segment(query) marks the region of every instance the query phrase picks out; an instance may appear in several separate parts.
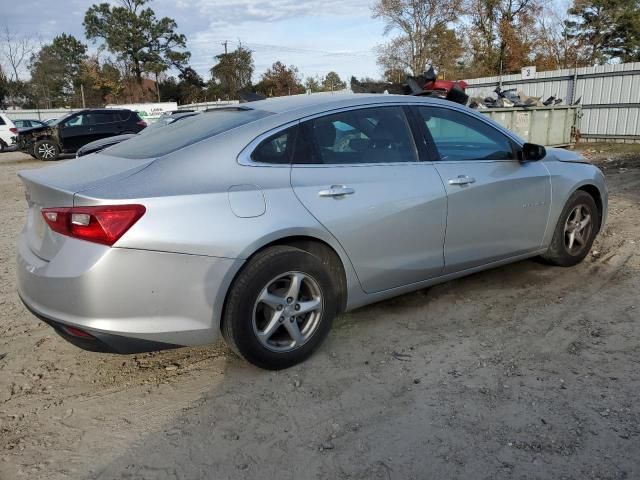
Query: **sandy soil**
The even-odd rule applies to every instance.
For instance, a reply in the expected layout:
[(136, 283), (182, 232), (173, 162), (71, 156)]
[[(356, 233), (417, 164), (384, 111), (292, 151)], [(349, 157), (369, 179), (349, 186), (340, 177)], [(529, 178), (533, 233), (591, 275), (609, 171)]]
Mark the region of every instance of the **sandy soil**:
[(640, 479), (640, 255), (640, 148), (613, 154), (608, 148), (595, 146), (586, 153), (605, 169), (611, 193), (609, 223), (586, 261), (573, 269), (553, 268), (530, 260), (413, 293), (341, 316), (323, 348), (305, 364), (279, 373), (261, 371), (235, 358), (224, 345), (124, 356), (87, 353), (64, 342), (25, 310), (15, 292), (14, 242), (24, 220), (26, 202), (16, 171), (44, 165), (18, 153), (0, 154), (0, 479), (176, 479), (181, 478), (380, 479), (500, 479), (504, 478), (605, 479)]

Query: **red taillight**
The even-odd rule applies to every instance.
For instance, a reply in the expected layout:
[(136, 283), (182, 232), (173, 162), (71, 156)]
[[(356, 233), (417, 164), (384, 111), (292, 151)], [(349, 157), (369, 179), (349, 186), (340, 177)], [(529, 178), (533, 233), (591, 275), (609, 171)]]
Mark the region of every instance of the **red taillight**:
[(138, 126), (147, 127), (147, 123), (145, 121), (141, 120), (139, 121), (136, 122), (136, 123)]
[(10, 127), (12, 128), (9, 128), (10, 132), (14, 134), (18, 134), (18, 129), (14, 127)]
[(130, 228), (142, 217), (146, 210), (143, 205), (115, 205), (111, 206), (42, 208), (42, 214), (46, 222), (52, 230), (60, 234), (80, 239), (111, 246)]

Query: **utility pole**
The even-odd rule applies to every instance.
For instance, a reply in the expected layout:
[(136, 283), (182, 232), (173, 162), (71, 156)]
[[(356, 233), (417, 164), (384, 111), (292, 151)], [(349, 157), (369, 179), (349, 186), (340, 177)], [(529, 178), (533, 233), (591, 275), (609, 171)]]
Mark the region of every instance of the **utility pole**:
[(223, 45), (225, 50), (225, 56), (228, 52), (227, 49), (228, 41), (225, 40), (225, 41), (220, 44)]
[(80, 86), (81, 90), (82, 104), (83, 109), (86, 108), (85, 97), (84, 92), (84, 88), (82, 82)]
[(157, 72), (155, 75), (156, 92), (157, 96), (157, 101), (160, 102), (161, 102), (160, 92), (159, 87), (159, 76)]

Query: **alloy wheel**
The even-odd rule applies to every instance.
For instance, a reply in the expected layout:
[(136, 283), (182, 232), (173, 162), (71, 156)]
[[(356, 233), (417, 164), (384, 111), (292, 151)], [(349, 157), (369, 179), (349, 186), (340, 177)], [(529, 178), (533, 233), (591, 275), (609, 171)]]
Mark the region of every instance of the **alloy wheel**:
[(323, 306), (322, 292), (317, 281), (309, 275), (301, 272), (288, 272), (274, 278), (263, 288), (254, 305), (253, 314), (253, 323), (254, 333), (261, 344), (268, 349), (277, 352), (287, 352), (298, 348), (306, 343), (316, 331), (322, 318)]
[(564, 244), (567, 252), (571, 255), (579, 255), (587, 245), (593, 228), (592, 215), (590, 210), (585, 204), (580, 204), (573, 209), (567, 218), (564, 229)]
[(46, 143), (44, 143), (38, 146), (38, 153), (40, 157), (44, 159), (48, 159), (55, 158), (56, 152), (56, 147), (52, 144)]

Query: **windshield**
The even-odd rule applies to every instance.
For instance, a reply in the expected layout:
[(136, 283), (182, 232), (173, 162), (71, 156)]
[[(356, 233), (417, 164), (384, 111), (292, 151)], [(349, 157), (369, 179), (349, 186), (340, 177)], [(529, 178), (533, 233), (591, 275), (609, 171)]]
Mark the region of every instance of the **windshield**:
[(266, 111), (243, 108), (236, 108), (230, 109), (223, 108), (199, 114), (171, 124), (170, 128), (154, 128), (144, 135), (139, 135), (105, 150), (104, 154), (133, 159), (142, 159), (160, 157), (237, 127), (260, 119), (272, 114)]

